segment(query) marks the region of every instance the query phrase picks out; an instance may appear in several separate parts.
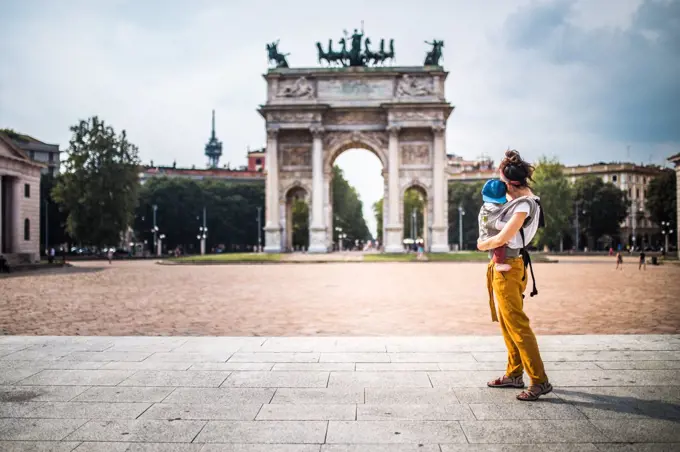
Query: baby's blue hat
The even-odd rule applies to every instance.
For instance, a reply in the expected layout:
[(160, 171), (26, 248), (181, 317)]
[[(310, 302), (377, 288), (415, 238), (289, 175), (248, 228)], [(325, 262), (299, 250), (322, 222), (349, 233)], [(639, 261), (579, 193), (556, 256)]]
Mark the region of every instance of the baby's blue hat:
[(495, 179), (491, 179), (484, 184), (482, 191), (483, 201), (492, 203), (503, 204), (507, 202), (506, 195), (506, 186), (501, 180)]

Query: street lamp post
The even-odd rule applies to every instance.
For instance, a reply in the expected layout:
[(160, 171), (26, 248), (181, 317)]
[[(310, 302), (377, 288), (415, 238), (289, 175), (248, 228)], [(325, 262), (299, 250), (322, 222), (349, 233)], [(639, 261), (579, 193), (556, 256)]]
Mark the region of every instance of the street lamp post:
[(576, 203), (575, 201), (575, 250), (578, 251), (579, 249), (580, 234), (579, 215), (579, 207), (581, 202), (577, 201)]
[(465, 214), (465, 212), (461, 204), (458, 206), (459, 218), (459, 250), (462, 251), (463, 249), (463, 217)]
[(257, 206), (257, 231), (258, 249), (257, 247), (258, 252), (262, 252), (261, 241), (261, 230), (262, 232), (261, 223), (261, 210), (262, 210), (261, 206)]
[(346, 235), (342, 233), (343, 229), (340, 227), (335, 227), (335, 231), (339, 232), (338, 233), (338, 249), (341, 253), (342, 250), (343, 240)]
[(670, 222), (668, 221), (662, 221), (661, 223), (662, 233), (664, 236), (664, 251), (666, 255), (668, 254), (669, 240), (670, 235), (674, 232), (671, 228), (672, 227)]
[(50, 254), (49, 239), (48, 241), (49, 235), (48, 237), (49, 226), (48, 215), (49, 199), (49, 195), (46, 195), (45, 200), (45, 243), (46, 255), (49, 256)]
[(157, 247), (157, 233), (158, 229), (156, 223), (156, 215), (158, 207), (155, 203), (152, 207), (153, 209), (153, 243), (154, 247)]
[[(160, 256), (160, 242), (157, 238), (159, 229), (157, 226), (154, 226), (152, 230), (154, 235), (154, 241), (153, 246), (156, 248), (157, 256)], [(165, 237), (164, 234), (160, 234), (164, 237)]]
[(165, 234), (161, 234), (158, 236), (157, 247), (157, 255), (159, 258), (162, 254), (162, 242), (165, 238), (166, 237)]

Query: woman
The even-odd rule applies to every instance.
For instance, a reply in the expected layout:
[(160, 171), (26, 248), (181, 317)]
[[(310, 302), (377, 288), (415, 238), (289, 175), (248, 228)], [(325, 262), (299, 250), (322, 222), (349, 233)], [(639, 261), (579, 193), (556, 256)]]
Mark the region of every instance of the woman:
[[(536, 339), (527, 316), (523, 310), (523, 293), (526, 288), (528, 277), (524, 263), (519, 251), (523, 246), (520, 229), (523, 229), (526, 246), (532, 241), (538, 228), (540, 211), (535, 211), (533, 216), (526, 221), (531, 207), (530, 202), (519, 202), (507, 215), (500, 233), (486, 240), (478, 240), (478, 249), (485, 251), (507, 245), (506, 263), (510, 264), (511, 270), (502, 273), (494, 271), (493, 262), (489, 263), (487, 277), (493, 321), (499, 321), (508, 353), (508, 363), (505, 375), (488, 383), (488, 387), (501, 388), (505, 387), (524, 388), (523, 375), (525, 369), (531, 380), (530, 386), (518, 395), (517, 399), (523, 401), (536, 401), (540, 396), (551, 392), (553, 388), (546, 375)], [(534, 168), (522, 159), (517, 151), (507, 151), (499, 167), (501, 180), (506, 184), (508, 198), (532, 197), (536, 199), (529, 186)], [(494, 291), (498, 304), (498, 317), (493, 301)]]

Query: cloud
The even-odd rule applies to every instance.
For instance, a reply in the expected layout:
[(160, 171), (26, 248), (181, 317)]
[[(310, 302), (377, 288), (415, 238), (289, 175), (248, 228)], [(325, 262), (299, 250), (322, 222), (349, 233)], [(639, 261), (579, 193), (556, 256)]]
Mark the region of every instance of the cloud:
[[(70, 135), (68, 126), (95, 113), (119, 130), (125, 128), (146, 162), (204, 166), (203, 148), (210, 134), (210, 110), (217, 109), (217, 137), (225, 143), (222, 163), (244, 164), (246, 148), (265, 144), (264, 122), (256, 110), (265, 99), (265, 83), (261, 76), (267, 69), (264, 44), (280, 38), (282, 51), (292, 53), (288, 62), (297, 67), (318, 67), (315, 42), (338, 38), (365, 20), (366, 33), (374, 40), (395, 38), (398, 65), (422, 65), (427, 40), (444, 39), (444, 64), (449, 73), (446, 84), (447, 99), (456, 107), (448, 122), (446, 151), (471, 158), (485, 153), (498, 160), (507, 146), (517, 147), (529, 159), (553, 154), (569, 165), (603, 160), (629, 160), (660, 163), (680, 149), (679, 84), (678, 2), (630, 0), (535, 1), (531, 0), (432, 0), (426, 3), (402, 0), (348, 1), (326, 5), (314, 0), (290, 0), (284, 7), (271, 0), (197, 0), (191, 3), (183, 0), (25, 1), (0, 0), (0, 127), (12, 127), (66, 148)], [(365, 201), (381, 197), (380, 175), (360, 158), (347, 158), (344, 169)]]
[[(526, 69), (512, 81), (525, 88), (522, 94), (534, 88), (534, 84), (520, 83), (519, 78), (537, 81), (528, 73), (539, 67), (558, 72), (567, 79), (557, 79), (561, 86), (541, 91), (541, 95), (568, 108), (572, 115), (582, 115), (579, 127), (608, 139), (648, 143), (680, 142), (680, 33), (680, 1), (647, 0), (640, 4), (627, 27), (604, 27), (588, 28), (578, 23), (576, 2), (560, 1), (530, 5), (519, 9), (507, 19), (504, 29), (509, 49), (527, 59)], [(539, 71), (540, 76), (545, 80), (544, 74)]]

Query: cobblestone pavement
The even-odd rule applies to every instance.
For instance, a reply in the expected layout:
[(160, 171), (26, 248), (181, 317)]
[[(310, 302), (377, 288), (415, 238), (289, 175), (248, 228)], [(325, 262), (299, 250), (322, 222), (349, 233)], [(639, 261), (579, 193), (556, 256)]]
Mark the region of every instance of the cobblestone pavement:
[[(0, 331), (6, 334), (41, 335), (233, 335), (237, 336), (348, 335), (432, 335), (499, 334), (498, 325), (491, 323), (485, 284), (485, 263), (353, 263), (204, 266), (163, 266), (151, 262), (119, 261), (112, 263), (80, 263), (74, 268), (0, 278)], [(646, 273), (629, 261), (622, 272), (600, 261), (591, 263), (536, 264), (535, 268), (540, 294), (526, 300), (526, 308), (537, 334), (680, 333), (680, 266), (648, 266)]]
[(503, 374), (506, 353), (500, 336), (394, 337), (312, 337), (280, 338), (230, 337), (72, 337), (0, 336), (0, 449), (4, 452), (50, 451), (101, 452), (443, 452), (515, 452), (680, 451), (680, 335), (539, 336), (539, 344), (554, 391), (533, 403), (516, 401), (517, 389), (490, 389), (484, 383)]

